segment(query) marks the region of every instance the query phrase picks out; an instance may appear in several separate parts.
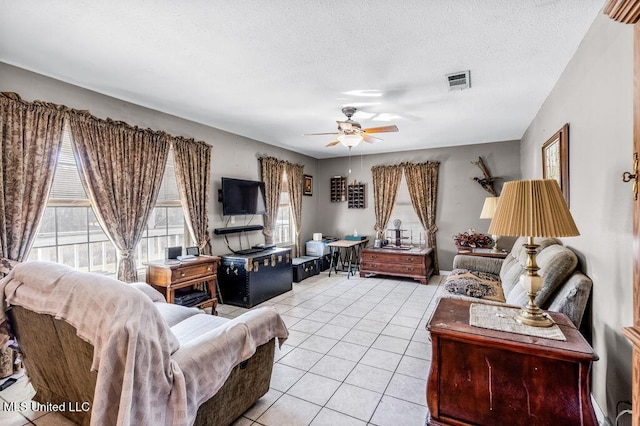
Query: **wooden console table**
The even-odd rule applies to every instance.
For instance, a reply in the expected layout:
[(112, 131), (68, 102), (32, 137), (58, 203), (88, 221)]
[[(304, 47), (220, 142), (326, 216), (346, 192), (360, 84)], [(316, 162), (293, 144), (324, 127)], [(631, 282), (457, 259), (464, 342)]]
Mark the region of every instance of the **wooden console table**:
[(217, 276), (218, 266), (220, 263), (220, 258), (216, 256), (210, 256), (200, 255), (195, 260), (183, 261), (155, 261), (146, 263), (146, 282), (164, 294), (168, 303), (174, 303), (175, 297), (175, 290), (193, 286), (199, 284), (206, 283), (208, 291), (211, 297), (194, 305), (201, 308), (212, 307), (212, 314), (217, 314), (216, 310), (218, 301), (216, 297)]
[(364, 277), (368, 274), (379, 274), (397, 276), (409, 277), (418, 281), (422, 284), (427, 284), (429, 277), (434, 273), (433, 248), (414, 248), (406, 250), (396, 249), (374, 248), (364, 248), (361, 253), (360, 276)]
[(548, 312), (568, 340), (561, 341), (469, 326), (469, 309), (472, 302), (442, 297), (427, 327), (431, 334), (432, 344), (432, 364), (427, 386), (427, 399), (432, 425), (581, 425), (598, 426), (590, 396), (590, 373), (592, 362), (599, 358), (564, 313)]

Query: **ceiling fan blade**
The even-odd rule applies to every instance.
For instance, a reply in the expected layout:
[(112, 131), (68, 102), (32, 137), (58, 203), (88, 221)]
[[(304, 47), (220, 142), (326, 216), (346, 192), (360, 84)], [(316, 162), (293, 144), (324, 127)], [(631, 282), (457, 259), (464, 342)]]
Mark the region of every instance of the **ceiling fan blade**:
[(395, 125), (389, 125), (391, 126), (386, 126), (371, 128), (363, 129), (363, 132), (370, 133), (375, 133), (394, 132), (398, 132), (398, 127)]
[(363, 132), (359, 133), (362, 137), (364, 142), (370, 143), (374, 143), (376, 141), (380, 141), (383, 139), (375, 137), (374, 137), (367, 134)]
[(331, 142), (326, 145), (326, 147), (329, 147), (337, 145), (337, 144), (341, 142), (339, 140), (335, 140)]
[(318, 135), (334, 135), (341, 134), (338, 132), (329, 132), (327, 133), (317, 133), (307, 134), (303, 134), (303, 136)]

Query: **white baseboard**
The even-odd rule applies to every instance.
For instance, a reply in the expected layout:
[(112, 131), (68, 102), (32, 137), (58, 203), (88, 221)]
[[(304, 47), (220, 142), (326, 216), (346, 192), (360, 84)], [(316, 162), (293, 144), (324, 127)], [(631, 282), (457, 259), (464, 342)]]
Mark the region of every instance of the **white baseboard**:
[(591, 394), (592, 405), (593, 405), (597, 420), (599, 425), (602, 426), (612, 426), (612, 425), (603, 412), (594, 397)]

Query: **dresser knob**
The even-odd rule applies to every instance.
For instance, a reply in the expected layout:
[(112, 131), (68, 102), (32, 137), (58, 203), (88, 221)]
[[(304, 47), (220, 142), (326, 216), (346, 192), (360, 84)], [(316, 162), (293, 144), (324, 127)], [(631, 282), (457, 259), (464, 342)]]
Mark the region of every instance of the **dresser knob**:
[(185, 276), (185, 272), (181, 272), (181, 277), (184, 277)]
[(207, 266), (207, 271), (211, 271), (212, 269), (210, 265), (208, 268)]

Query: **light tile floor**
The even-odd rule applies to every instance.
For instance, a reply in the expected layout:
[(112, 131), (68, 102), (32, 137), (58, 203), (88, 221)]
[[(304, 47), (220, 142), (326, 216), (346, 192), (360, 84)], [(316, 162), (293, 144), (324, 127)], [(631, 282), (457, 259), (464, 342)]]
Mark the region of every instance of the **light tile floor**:
[[(347, 277), (344, 273), (329, 275), (325, 272), (293, 285), (293, 290), (270, 300), (259, 306), (272, 306), (280, 312), (290, 332), (290, 336), (281, 348), (276, 348), (270, 391), (236, 421), (235, 425), (295, 426), (300, 425), (331, 425), (424, 426), (426, 416), (426, 380), (430, 366), (431, 350), (425, 326), (435, 307), (434, 296), (445, 274), (432, 277), (427, 286), (405, 279)], [(3, 405), (0, 409), (0, 425), (70, 425), (70, 421), (58, 414), (39, 411), (7, 411)], [(0, 404), (15, 401), (29, 401), (35, 394), (25, 375), (19, 375), (18, 382), (0, 393)], [(248, 309), (222, 304), (217, 307), (220, 317), (235, 318)]]

